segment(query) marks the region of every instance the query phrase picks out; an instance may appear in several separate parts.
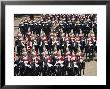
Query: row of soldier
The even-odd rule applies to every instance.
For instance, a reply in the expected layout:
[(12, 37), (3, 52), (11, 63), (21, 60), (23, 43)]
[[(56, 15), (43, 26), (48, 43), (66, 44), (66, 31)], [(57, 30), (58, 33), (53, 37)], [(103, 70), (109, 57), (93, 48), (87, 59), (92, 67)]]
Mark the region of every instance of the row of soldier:
[(26, 54), (30, 52), (27, 51), (31, 51), (30, 53), (33, 53), (33, 51), (36, 56), (39, 54), (42, 54), (44, 56), (46, 55), (57, 54), (61, 56), (64, 55), (73, 54), (71, 55), (76, 54), (82, 53), (85, 54), (85, 53), (93, 56), (96, 51), (97, 53), (97, 48), (96, 39), (93, 34), (93, 36), (88, 36), (90, 37), (86, 38), (83, 36), (68, 36), (68, 34), (65, 36), (63, 33), (60, 38), (56, 36), (56, 34), (55, 32), (52, 36), (51, 34), (49, 38), (47, 38), (45, 34), (44, 34), (40, 36), (36, 36), (36, 38), (34, 34), (27, 34), (26, 39), (23, 39), (22, 35), (21, 33), (21, 38), (19, 33), (17, 37), (16, 36), (15, 45), (15, 51), (18, 55), (18, 56), (23, 54), (27, 55)]
[(50, 56), (53, 58), (49, 61), (45, 58), (43, 61), (41, 57), (39, 57), (37, 64), (34, 59), (30, 64), (29, 62), (27, 63), (24, 61), (22, 61), (22, 57), (18, 57), (20, 58), (14, 62), (14, 75), (17, 76), (81, 76), (82, 74), (84, 75), (85, 66), (85, 62), (83, 61), (80, 60), (82, 59), (79, 59), (76, 61), (73, 56), (70, 61), (69, 59), (68, 61), (68, 57), (66, 57), (65, 56), (64, 61), (62, 61), (56, 57), (55, 56), (55, 55)]
[(88, 35), (92, 29), (96, 37), (97, 33), (97, 23), (96, 14), (86, 14), (82, 15), (78, 14), (72, 14), (68, 15), (64, 14), (65, 15), (58, 14), (52, 15), (54, 14), (47, 14), (45, 15), (40, 15), (39, 17), (35, 18), (33, 19), (35, 20), (29, 19), (21, 20), (20, 25), (19, 23), (20, 30), (24, 37), (25, 37), (26, 33), (28, 32), (28, 28), (30, 28), (31, 32), (35, 33), (33, 34), (39, 34), (40, 36), (41, 30), (45, 32), (46, 36), (50, 35), (48, 34), (50, 33), (54, 31), (55, 32), (59, 32), (62, 28), (63, 32), (63, 33), (67, 33), (69, 34), (72, 30), (72, 33), (76, 35), (76, 34), (80, 34), (81, 30), (82, 32), (85, 35), (83, 36), (88, 36)]

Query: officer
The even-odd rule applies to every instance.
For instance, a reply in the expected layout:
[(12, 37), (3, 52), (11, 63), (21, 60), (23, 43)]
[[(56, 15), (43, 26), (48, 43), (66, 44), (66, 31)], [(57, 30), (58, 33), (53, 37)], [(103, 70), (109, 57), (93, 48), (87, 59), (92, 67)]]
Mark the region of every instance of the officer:
[(21, 21), (19, 25), (20, 31), (22, 35), (24, 35), (25, 27), (24, 28), (24, 23), (21, 19)]
[(29, 22), (29, 25), (31, 33), (33, 33), (34, 29), (34, 24), (32, 20)]
[(28, 31), (29, 25), (27, 18), (24, 22), (24, 30), (23, 34), (24, 32), (24, 36), (25, 38)]

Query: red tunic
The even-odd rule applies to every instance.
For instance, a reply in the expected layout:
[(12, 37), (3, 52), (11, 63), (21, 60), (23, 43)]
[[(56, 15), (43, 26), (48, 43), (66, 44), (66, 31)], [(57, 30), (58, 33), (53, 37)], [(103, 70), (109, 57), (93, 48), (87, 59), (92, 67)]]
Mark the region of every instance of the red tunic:
[(60, 60), (63, 61), (64, 61), (65, 57), (66, 56), (61, 56)]
[(72, 59), (72, 55), (70, 51), (69, 57), (70, 55), (70, 61)]
[(32, 61), (32, 56), (29, 56), (28, 54), (28, 59), (27, 59), (30, 64)]
[(32, 48), (30, 44), (30, 40), (28, 43), (28, 49), (31, 49)]
[(78, 60), (78, 54), (76, 52), (75, 56), (75, 60)]
[(55, 54), (56, 57), (58, 54), (58, 52), (56, 50), (54, 54)]
[(42, 55), (42, 59), (44, 62), (45, 57), (43, 52)]
[(38, 55), (38, 48), (36, 48), (36, 55)]
[(75, 43), (76, 41), (76, 37), (75, 36), (73, 40), (74, 40)]
[(68, 37), (68, 41), (70, 41), (70, 39), (72, 38)]
[(84, 53), (81, 53), (81, 57), (84, 57)]
[(81, 39), (80, 35), (78, 38), (78, 41), (82, 40)]
[(48, 61), (50, 63), (52, 58), (50, 57), (52, 56), (49, 56)]
[(38, 57), (36, 57), (36, 63), (38, 63)]

